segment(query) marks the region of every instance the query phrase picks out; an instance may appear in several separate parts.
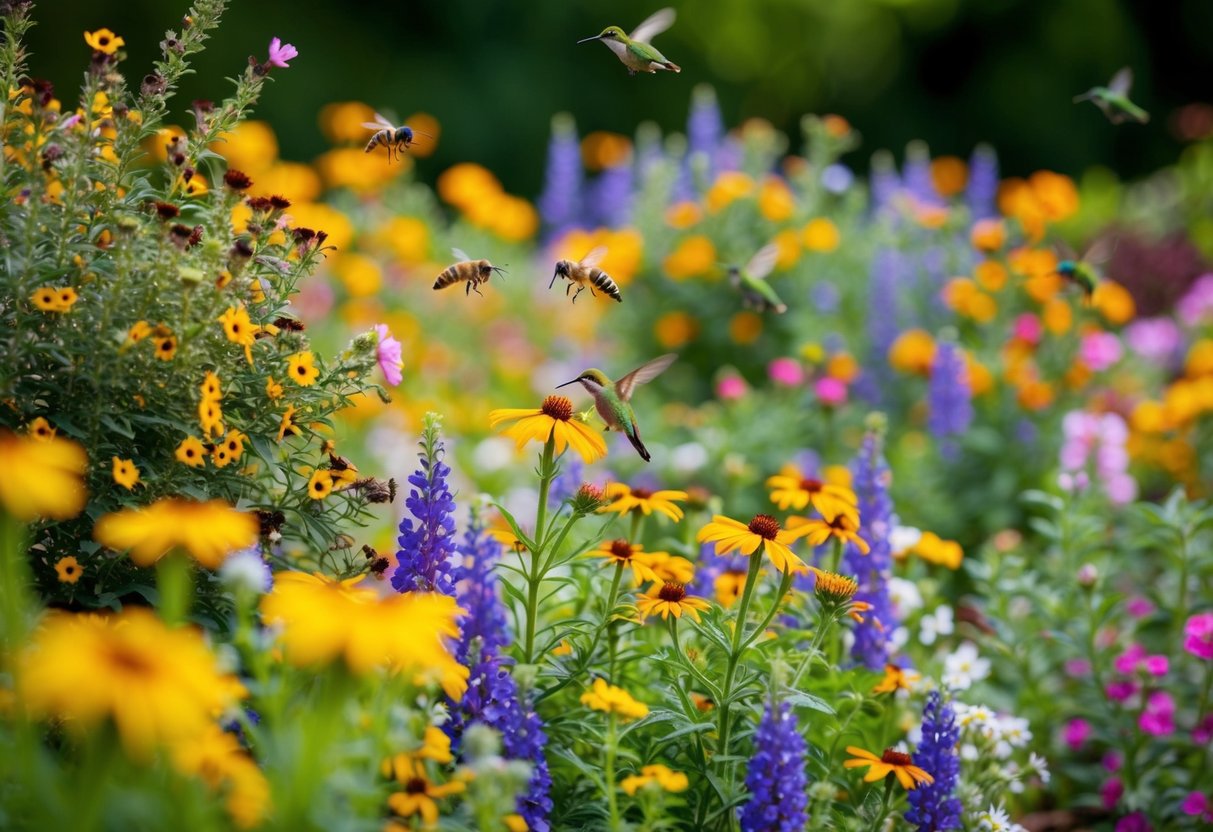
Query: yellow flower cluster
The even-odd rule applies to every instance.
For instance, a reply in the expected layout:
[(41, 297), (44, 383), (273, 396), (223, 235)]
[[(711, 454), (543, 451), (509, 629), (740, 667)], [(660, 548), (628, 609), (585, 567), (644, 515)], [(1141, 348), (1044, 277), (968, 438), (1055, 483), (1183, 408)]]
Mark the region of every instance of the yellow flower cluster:
[(150, 566), (172, 550), (180, 549), (188, 553), (204, 567), (217, 569), (231, 552), (252, 546), (256, 542), (259, 526), (254, 514), (237, 510), (220, 500), (200, 502), (176, 498), (165, 498), (144, 507), (125, 509), (100, 517), (94, 528), (94, 538), (103, 545), (115, 550), (129, 550), (132, 561), (141, 566)]
[(635, 700), (628, 692), (616, 686), (608, 684), (605, 679), (599, 677), (594, 680), (591, 690), (582, 694), (580, 698), (581, 703), (592, 709), (616, 715), (625, 721), (644, 718), (649, 712), (648, 706)]
[(639, 774), (629, 775), (620, 782), (620, 786), (627, 795), (634, 796), (638, 790), (652, 783), (668, 793), (679, 793), (685, 791), (689, 788), (689, 780), (685, 773), (673, 771), (664, 765), (656, 764), (643, 766)]
[(218, 435), (223, 432), (223, 416), (221, 404), (222, 396), (221, 383), (218, 375), (212, 371), (208, 371), (204, 380), (200, 387), (200, 398), (198, 408), (199, 421), (204, 436)]
[(381, 669), (407, 674), (418, 684), (439, 683), (451, 698), (460, 699), (467, 686), (469, 670), (457, 662), (447, 649), (447, 640), (459, 637), (456, 618), (464, 613), (451, 597), (438, 594), (407, 594), (382, 597), (373, 590), (356, 587), (362, 576), (340, 582), (317, 573), (285, 572), (276, 575), (274, 589), (262, 601), (261, 610), (267, 625), (280, 627), (279, 636), (286, 660), (297, 666), (311, 667), (341, 660), (357, 675)]
[(955, 541), (942, 539), (934, 533), (929, 531), (924, 531), (916, 542), (903, 553), (896, 553), (899, 557), (909, 554), (916, 555), (931, 564), (940, 565), (952, 570), (958, 570), (963, 559), (963, 550), (959, 543)]
[(68, 312), (77, 301), (78, 297), (76, 290), (70, 287), (59, 288), (47, 286), (36, 290), (30, 298), (36, 308), (43, 312), (64, 313)]
[(485, 228), (507, 241), (517, 242), (530, 239), (539, 229), (539, 215), (527, 200), (506, 193), (497, 178), (485, 168), (472, 163), (460, 163), (444, 171), (437, 180), (437, 189), (442, 199), (460, 209), (473, 226)]
[(83, 448), (75, 442), (54, 436), (53, 430), (47, 423), (45, 427), (31, 425), (30, 435), (21, 436), (0, 430), (0, 469), (6, 473), (0, 479), (0, 508), (19, 521), (26, 522), (41, 518), (62, 520), (74, 517), (82, 511), (87, 500), (84, 476), (88, 467), (88, 458)]

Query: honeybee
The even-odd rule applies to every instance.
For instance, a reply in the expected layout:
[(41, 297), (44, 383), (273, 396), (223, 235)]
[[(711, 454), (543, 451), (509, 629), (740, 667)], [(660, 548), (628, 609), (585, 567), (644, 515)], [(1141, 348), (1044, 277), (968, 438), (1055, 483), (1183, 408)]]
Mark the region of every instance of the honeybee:
[(622, 302), (621, 294), (617, 285), (608, 275), (597, 266), (607, 252), (606, 247), (600, 246), (591, 250), (579, 261), (561, 260), (557, 262), (553, 277), (549, 284), (549, 290), (557, 277), (563, 277), (569, 281), (566, 291), (566, 297), (574, 284), (578, 285), (578, 291), (573, 296), (574, 304), (578, 295), (588, 287), (593, 295), (595, 287), (618, 302)]
[(429, 135), (414, 130), (406, 125), (397, 126), (388, 121), (385, 117), (376, 112), (374, 122), (361, 123), (363, 127), (377, 131), (371, 137), (366, 146), (365, 152), (370, 153), (379, 145), (386, 146), (388, 153), (388, 160), (390, 165), (394, 151), (398, 158), (403, 149), (409, 148), (414, 142), (415, 132), (420, 135)]
[(471, 289), (482, 295), (477, 285), (488, 282), (495, 271), (504, 278), (504, 270), (491, 264), (487, 259), (472, 260), (460, 249), (454, 248), (451, 253), (459, 261), (450, 266), (439, 275), (433, 286), (433, 290), (439, 290), (458, 282), (466, 281), (465, 296)]

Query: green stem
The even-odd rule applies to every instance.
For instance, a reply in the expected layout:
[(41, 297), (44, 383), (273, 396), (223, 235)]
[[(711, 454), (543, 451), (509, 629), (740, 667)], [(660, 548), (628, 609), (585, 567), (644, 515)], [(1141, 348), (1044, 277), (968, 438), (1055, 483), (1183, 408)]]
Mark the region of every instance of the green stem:
[(536, 546), (542, 551), (545, 547), (546, 539), (545, 528), (548, 498), (551, 485), (555, 473), (553, 464), (555, 447), (554, 438), (549, 437), (544, 446), (539, 469), (540, 482), (538, 502), (536, 514), (535, 535)]
[(791, 586), (793, 578), (791, 571), (783, 573), (776, 596), (768, 612), (761, 623), (746, 638), (741, 648), (743, 652), (764, 632), (779, 609)]
[(833, 554), (831, 571), (837, 574), (840, 574), (841, 563), (843, 550), (843, 542), (841, 538), (834, 538), (833, 545)]
[(731, 724), (729, 718), (732, 690), (739, 659), (742, 652), (741, 648), (746, 617), (756, 584), (759, 570), (761, 566), (761, 554), (757, 551), (751, 554), (749, 567), (746, 580), (735, 621), (731, 648), (727, 663), (719, 708), (718, 727), (717, 731), (719, 740), (718, 756), (727, 756)]
[(614, 768), (615, 763), (617, 736), (616, 728), (617, 720), (615, 713), (611, 712), (608, 717), (608, 729), (604, 767), (605, 789), (608, 803), (609, 819), (609, 829), (614, 832), (620, 828), (616, 793), (615, 772)]
[(0, 607), (3, 617), (0, 621), (4, 629), (0, 633), (0, 668), (4, 668), (25, 640), (28, 613), (31, 608), (29, 586), (30, 582), (25, 543), (27, 531), (26, 526), (7, 514), (0, 512)]
[(191, 563), (187, 555), (179, 551), (171, 551), (156, 564), (160, 615), (169, 627), (185, 624), (192, 602), (192, 584)]
[(704, 686), (707, 693), (715, 696), (716, 690), (715, 684), (705, 676), (686, 655), (681, 646), (678, 631), (678, 619), (671, 617), (667, 621), (667, 626), (670, 632), (676, 655), (679, 657), (680, 662), (697, 681)]
[(827, 631), (837, 620), (832, 610), (828, 611), (824, 605), (820, 610), (817, 630), (809, 647), (789, 682), (788, 687), (795, 690), (801, 677), (808, 668), (813, 658), (819, 650)]
[(539, 468), (540, 483), (534, 531), (535, 539), (535, 549), (531, 553), (531, 568), (527, 576), (527, 598), (525, 635), (523, 651), (524, 664), (531, 664), (535, 661), (534, 646), (538, 609), (539, 591), (546, 570), (541, 567), (548, 536), (546, 532), (548, 495), (554, 475), (554, 459), (555, 445), (554, 438), (550, 436), (544, 445)]
[(880, 832), (883, 830), (885, 821), (889, 813), (890, 803), (890, 798), (893, 788), (894, 778), (891, 776), (886, 776), (884, 786), (884, 791), (881, 803), (880, 811), (871, 828), (872, 832)]

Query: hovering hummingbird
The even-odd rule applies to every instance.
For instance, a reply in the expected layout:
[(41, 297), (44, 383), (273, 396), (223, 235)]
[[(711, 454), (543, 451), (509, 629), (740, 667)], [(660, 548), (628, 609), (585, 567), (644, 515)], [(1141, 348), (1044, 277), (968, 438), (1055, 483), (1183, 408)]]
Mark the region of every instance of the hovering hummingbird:
[(1128, 97), (1133, 79), (1132, 69), (1124, 66), (1112, 79), (1107, 86), (1097, 86), (1072, 99), (1076, 103), (1091, 100), (1114, 125), (1129, 121), (1144, 124), (1149, 121), (1149, 114), (1131, 101)]
[(762, 312), (771, 312), (782, 314), (787, 311), (787, 307), (765, 280), (776, 264), (779, 252), (778, 246), (772, 243), (764, 247), (754, 254), (744, 268), (733, 265), (728, 266), (728, 276), (732, 285), (741, 291), (743, 304), (746, 308)]
[(577, 41), (583, 43), (594, 40), (600, 40), (611, 49), (626, 67), (632, 76), (637, 72), (647, 72), (654, 75), (658, 69), (680, 73), (680, 67), (667, 59), (654, 47), (650, 44), (651, 39), (667, 29), (674, 23), (676, 15), (674, 9), (666, 7), (656, 12), (639, 25), (629, 36), (619, 26), (608, 26), (599, 35)]
[(558, 388), (579, 382), (594, 397), (596, 411), (606, 423), (606, 430), (615, 429), (623, 432), (644, 461), (649, 462), (651, 457), (641, 440), (634, 412), (630, 404), (630, 399), (636, 386), (652, 380), (670, 366), (676, 359), (676, 354), (665, 354), (642, 365), (613, 383), (601, 370), (593, 368), (585, 370), (576, 378), (558, 386)]
[(1067, 281), (1079, 287), (1086, 298), (1090, 299), (1098, 285), (1103, 279), (1100, 266), (1111, 257), (1115, 245), (1110, 238), (1104, 237), (1092, 244), (1081, 257), (1075, 256), (1072, 252), (1068, 252), (1069, 256), (1058, 263), (1056, 273)]

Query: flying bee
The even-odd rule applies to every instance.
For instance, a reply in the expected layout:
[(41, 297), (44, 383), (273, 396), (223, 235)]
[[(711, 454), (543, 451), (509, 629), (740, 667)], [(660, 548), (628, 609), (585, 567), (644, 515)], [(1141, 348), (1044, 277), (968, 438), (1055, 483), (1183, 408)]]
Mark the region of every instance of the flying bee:
[(480, 295), (479, 285), (488, 282), (495, 271), (504, 278), (505, 271), (500, 267), (495, 266), (485, 259), (473, 260), (460, 249), (454, 248), (451, 253), (459, 261), (450, 266), (439, 275), (433, 286), (433, 290), (439, 290), (458, 282), (466, 281), (465, 295), (473, 289)]
[(550, 290), (558, 276), (569, 280), (566, 290), (566, 297), (575, 283), (578, 287), (578, 292), (572, 295), (574, 304), (578, 295), (588, 287), (593, 295), (595, 287), (618, 302), (622, 302), (621, 294), (617, 285), (609, 275), (596, 266), (607, 253), (606, 247), (600, 246), (591, 250), (579, 261), (561, 260), (556, 263), (554, 275), (549, 284)]
[(379, 113), (375, 113), (375, 121), (362, 123), (363, 127), (377, 131), (371, 137), (366, 146), (365, 152), (370, 153), (380, 144), (387, 148), (389, 165), (392, 160), (393, 151), (398, 158), (402, 151), (410, 147), (414, 142), (414, 135), (429, 135), (415, 130), (406, 125), (396, 126)]
[(769, 244), (755, 253), (744, 267), (729, 266), (727, 270), (731, 284), (741, 292), (743, 306), (748, 309), (779, 314), (786, 312), (787, 307), (765, 280), (766, 276), (772, 271), (778, 259), (779, 251), (777, 244)]

